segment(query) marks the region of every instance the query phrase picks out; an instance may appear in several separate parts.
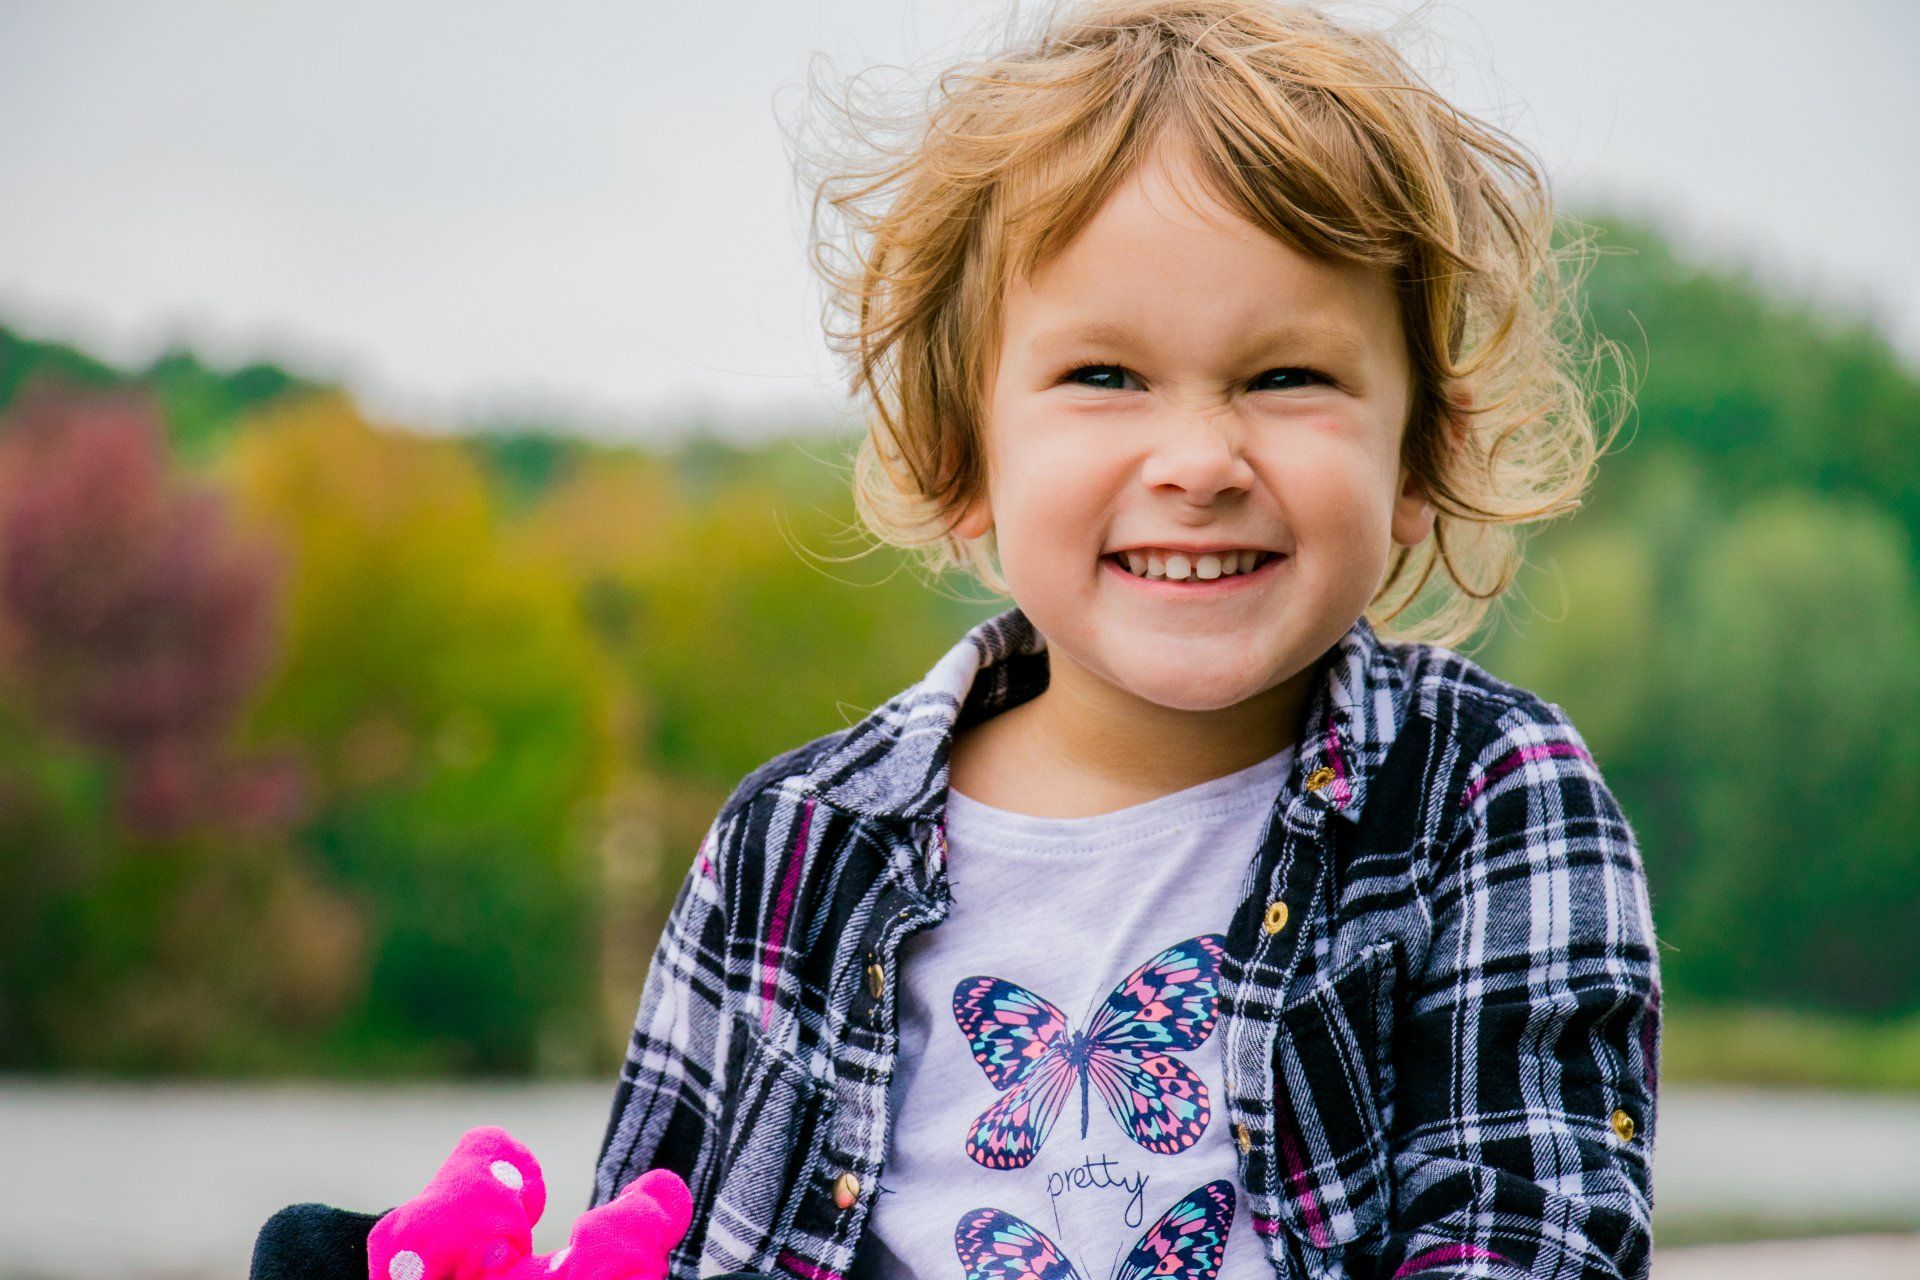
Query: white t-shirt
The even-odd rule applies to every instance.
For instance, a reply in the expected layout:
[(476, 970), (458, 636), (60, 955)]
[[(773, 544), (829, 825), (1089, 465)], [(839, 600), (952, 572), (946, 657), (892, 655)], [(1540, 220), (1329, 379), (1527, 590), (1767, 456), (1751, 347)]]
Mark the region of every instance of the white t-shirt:
[(885, 1280), (985, 1280), (989, 1250), (1017, 1251), (1042, 1275), (1063, 1256), (1085, 1280), (1102, 1280), (1133, 1249), (1185, 1236), (1171, 1280), (1269, 1280), (1265, 1248), (1247, 1221), (1216, 1036), (1218, 956), (1265, 822), (1293, 760), (1291, 748), (1245, 769), (1126, 809), (1087, 818), (1040, 818), (997, 809), (950, 790), (946, 817), (952, 909), (946, 920), (907, 939), (900, 952), (900, 1057), (890, 1096), (893, 1129), (863, 1252)]

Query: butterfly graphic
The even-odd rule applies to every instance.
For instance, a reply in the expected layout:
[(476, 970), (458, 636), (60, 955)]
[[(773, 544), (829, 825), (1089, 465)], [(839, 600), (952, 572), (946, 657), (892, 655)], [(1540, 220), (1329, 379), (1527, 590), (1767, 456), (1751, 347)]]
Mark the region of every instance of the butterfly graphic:
[[(1220, 1179), (1195, 1189), (1153, 1223), (1119, 1264), (1111, 1280), (1146, 1280), (1150, 1277), (1172, 1280), (1214, 1280), (1221, 1266), (1235, 1207), (1235, 1192), (1231, 1180)], [(1057, 1244), (1027, 1222), (997, 1209), (981, 1208), (964, 1213), (955, 1230), (955, 1246), (968, 1280), (1083, 1280)]]
[(1031, 1163), (1077, 1084), (1079, 1093), (1081, 1137), (1087, 1136), (1090, 1083), (1128, 1137), (1151, 1152), (1169, 1154), (1187, 1150), (1203, 1135), (1211, 1116), (1208, 1089), (1196, 1072), (1169, 1054), (1199, 1048), (1212, 1033), (1217, 1019), (1217, 986), (1225, 940), (1210, 933), (1174, 944), (1134, 970), (1113, 989), (1084, 1032), (1069, 1030), (1066, 1016), (1051, 1003), (1017, 983), (988, 976), (968, 977), (957, 984), (953, 997), (954, 1015), (988, 1081), (1003, 1095), (975, 1120), (966, 1138), (968, 1156), (989, 1169), (1018, 1169)]

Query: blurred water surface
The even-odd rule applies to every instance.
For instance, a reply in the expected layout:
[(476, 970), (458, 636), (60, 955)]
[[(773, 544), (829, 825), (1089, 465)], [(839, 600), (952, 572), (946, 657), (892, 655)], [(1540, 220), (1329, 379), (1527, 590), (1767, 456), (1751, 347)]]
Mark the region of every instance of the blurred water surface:
[(246, 1275), (255, 1233), (268, 1216), (287, 1204), (314, 1200), (360, 1211), (381, 1212), (419, 1192), (467, 1128), (500, 1124), (532, 1150), (548, 1183), (548, 1207), (533, 1235), (538, 1253), (563, 1246), (572, 1220), (588, 1205), (593, 1167), (613, 1093), (609, 1085), (230, 1086), (213, 1084), (120, 1085), (56, 1084), (0, 1080), (0, 1151), (14, 1176), (0, 1209), (0, 1279), (11, 1280), (195, 1280)]
[[(548, 1182), (549, 1208), (534, 1234), (537, 1252), (558, 1248), (590, 1195), (592, 1172), (612, 1095), (611, 1084), (345, 1086), (341, 1085), (243, 1086), (54, 1083), (0, 1078), (0, 1149), (10, 1173), (8, 1194), (0, 1199), (0, 1280), (201, 1280), (245, 1275), (255, 1231), (271, 1213), (289, 1203), (314, 1200), (366, 1211), (384, 1210), (417, 1192), (464, 1131), (478, 1124), (502, 1124), (534, 1151)], [(1788, 1222), (1913, 1221), (1920, 1213), (1920, 1098), (1671, 1088), (1663, 1094), (1657, 1166), (1662, 1224), (1703, 1217)], [(1920, 1239), (1849, 1244), (1870, 1274), (1920, 1273)], [(1674, 1277), (1717, 1275), (1713, 1250), (1662, 1254)], [(1803, 1246), (1779, 1246), (1781, 1261), (1808, 1256)], [(1836, 1268), (1844, 1249), (1823, 1254)]]

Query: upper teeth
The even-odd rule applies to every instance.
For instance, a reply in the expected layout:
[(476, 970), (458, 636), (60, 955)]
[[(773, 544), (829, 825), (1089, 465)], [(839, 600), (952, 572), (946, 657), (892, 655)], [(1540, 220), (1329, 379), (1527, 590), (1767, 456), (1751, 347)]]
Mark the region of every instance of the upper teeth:
[(1185, 553), (1152, 551), (1125, 551), (1120, 554), (1130, 571), (1137, 576), (1153, 579), (1187, 580), (1191, 577), (1206, 580), (1249, 571), (1260, 562), (1263, 552), (1251, 549), (1218, 553), (1207, 553), (1194, 557)]

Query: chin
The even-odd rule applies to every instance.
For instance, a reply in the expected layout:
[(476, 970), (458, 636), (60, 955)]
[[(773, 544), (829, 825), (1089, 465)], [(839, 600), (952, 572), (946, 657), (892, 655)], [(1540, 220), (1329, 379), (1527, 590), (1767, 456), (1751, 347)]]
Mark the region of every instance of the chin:
[(1137, 696), (1169, 709), (1192, 712), (1210, 712), (1232, 707), (1265, 691), (1261, 683), (1244, 675), (1224, 673), (1216, 677), (1206, 677), (1192, 672), (1176, 673), (1163, 667), (1149, 672), (1131, 673), (1124, 686)]

